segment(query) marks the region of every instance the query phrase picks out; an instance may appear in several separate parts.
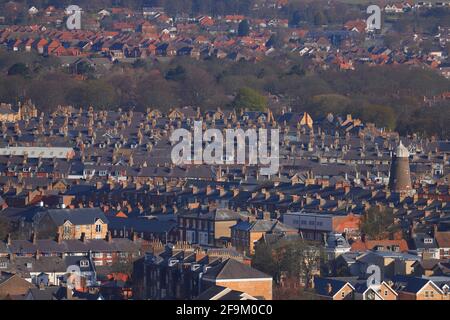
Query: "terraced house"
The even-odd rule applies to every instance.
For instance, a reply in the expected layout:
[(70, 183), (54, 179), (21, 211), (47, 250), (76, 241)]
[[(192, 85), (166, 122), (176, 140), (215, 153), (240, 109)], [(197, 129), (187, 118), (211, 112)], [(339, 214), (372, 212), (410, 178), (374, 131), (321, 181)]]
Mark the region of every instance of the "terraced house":
[(49, 209), (37, 220), (37, 232), (41, 238), (41, 236), (54, 237), (58, 234), (65, 240), (74, 239), (105, 239), (108, 231), (108, 220), (102, 210), (98, 208), (79, 208), (77, 209)]

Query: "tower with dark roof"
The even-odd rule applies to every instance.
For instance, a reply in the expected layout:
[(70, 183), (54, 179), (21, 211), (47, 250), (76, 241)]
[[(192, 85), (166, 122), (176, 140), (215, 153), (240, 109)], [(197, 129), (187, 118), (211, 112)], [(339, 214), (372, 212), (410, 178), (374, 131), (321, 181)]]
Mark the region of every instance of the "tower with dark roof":
[(412, 187), (410, 172), (409, 157), (409, 152), (407, 148), (400, 142), (397, 148), (396, 152), (393, 157), (391, 165), (390, 172), (389, 187), (392, 192), (399, 193), (405, 195), (412, 195), (416, 192)]

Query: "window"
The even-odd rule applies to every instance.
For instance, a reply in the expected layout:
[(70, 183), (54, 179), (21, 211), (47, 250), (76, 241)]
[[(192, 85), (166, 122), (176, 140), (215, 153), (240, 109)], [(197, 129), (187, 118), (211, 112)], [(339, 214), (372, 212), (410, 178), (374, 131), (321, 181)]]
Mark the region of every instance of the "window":
[(101, 232), (102, 228), (103, 227), (99, 224), (97, 224), (96, 227), (96, 232), (99, 233)]
[(69, 234), (71, 231), (71, 227), (69, 226), (64, 226), (63, 232), (65, 233), (63, 234)]
[(433, 239), (431, 238), (425, 238), (424, 241), (425, 244), (432, 244), (433, 243)]
[(0, 269), (6, 269), (7, 267), (7, 262), (0, 262)]
[(388, 291), (386, 289), (384, 292), (384, 296), (387, 296), (388, 295)]
[(199, 232), (199, 243), (204, 245), (208, 245), (208, 233), (206, 232)]
[(87, 260), (80, 260), (80, 267), (88, 267), (89, 265), (89, 261)]
[(345, 296), (345, 292), (343, 292), (345, 291), (341, 292), (341, 297), (344, 298)]

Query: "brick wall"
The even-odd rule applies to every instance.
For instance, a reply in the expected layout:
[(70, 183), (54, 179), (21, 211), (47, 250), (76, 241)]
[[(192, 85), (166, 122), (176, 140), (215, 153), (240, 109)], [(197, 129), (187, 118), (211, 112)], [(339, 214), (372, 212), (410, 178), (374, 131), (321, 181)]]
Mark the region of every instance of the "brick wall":
[(0, 284), (0, 300), (4, 299), (9, 295), (25, 295), (28, 291), (29, 289), (34, 287), (32, 284), (21, 278), (17, 276), (13, 276), (13, 277)]
[(215, 224), (215, 239), (219, 239), (221, 237), (231, 237), (231, 231), (230, 227), (236, 224), (236, 221), (216, 221)]
[(216, 285), (226, 287), (235, 290), (241, 291), (255, 297), (264, 297), (265, 300), (272, 300), (272, 280), (249, 281), (243, 280), (241, 281), (223, 281), (216, 282)]

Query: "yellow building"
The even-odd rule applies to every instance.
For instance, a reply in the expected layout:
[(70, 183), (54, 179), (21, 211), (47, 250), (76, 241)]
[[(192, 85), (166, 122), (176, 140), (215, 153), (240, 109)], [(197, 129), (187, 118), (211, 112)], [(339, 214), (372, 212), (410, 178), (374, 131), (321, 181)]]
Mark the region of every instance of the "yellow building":
[(0, 106), (0, 122), (16, 122), (24, 119), (37, 117), (37, 109), (35, 105), (30, 102), (32, 101), (27, 101), (24, 105), (19, 104), (18, 111), (14, 110), (11, 104), (1, 103)]
[(71, 239), (105, 239), (108, 231), (108, 221), (102, 210), (98, 208), (78, 208), (76, 209), (49, 209), (37, 223), (38, 237), (41, 238), (50, 238), (59, 235), (61, 238), (66, 240)]

